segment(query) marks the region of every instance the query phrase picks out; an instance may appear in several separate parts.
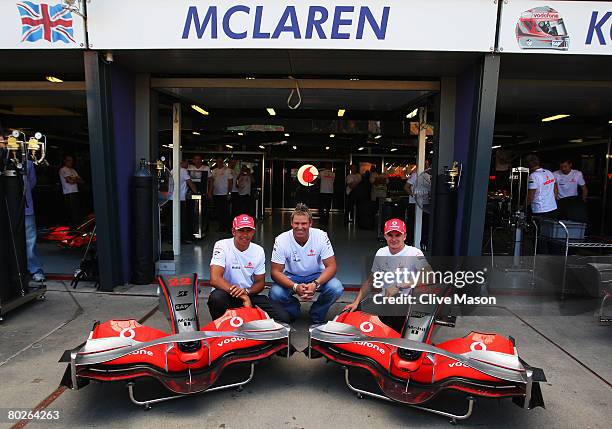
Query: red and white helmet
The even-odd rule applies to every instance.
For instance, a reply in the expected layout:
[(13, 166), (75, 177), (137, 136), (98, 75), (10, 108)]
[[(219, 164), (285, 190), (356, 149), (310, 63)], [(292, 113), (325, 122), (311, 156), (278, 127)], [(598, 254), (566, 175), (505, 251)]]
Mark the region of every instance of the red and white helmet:
[(569, 37), (563, 20), (556, 10), (548, 6), (543, 6), (530, 9), (522, 13), (516, 27), (516, 32), (517, 42), (522, 49), (545, 49), (568, 50), (569, 46)]

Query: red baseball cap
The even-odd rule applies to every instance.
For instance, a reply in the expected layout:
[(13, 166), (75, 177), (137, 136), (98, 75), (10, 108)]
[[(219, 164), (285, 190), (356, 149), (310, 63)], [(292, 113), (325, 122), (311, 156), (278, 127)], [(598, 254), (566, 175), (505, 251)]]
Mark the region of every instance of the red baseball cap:
[(235, 217), (232, 224), (232, 228), (236, 230), (240, 229), (247, 228), (255, 229), (255, 224), (254, 219), (250, 216), (246, 214), (242, 214)]
[(392, 231), (397, 231), (403, 234), (407, 233), (406, 232), (406, 227), (405, 223), (401, 220), (396, 218), (394, 218), (385, 222), (384, 227), (384, 234), (386, 234)]

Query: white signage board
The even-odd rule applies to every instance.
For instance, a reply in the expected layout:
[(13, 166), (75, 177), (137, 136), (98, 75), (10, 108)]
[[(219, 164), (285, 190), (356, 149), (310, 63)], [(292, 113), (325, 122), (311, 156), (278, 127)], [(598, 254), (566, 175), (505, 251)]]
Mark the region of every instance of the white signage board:
[(60, 0), (21, 0), (0, 0), (0, 16), (3, 22), (0, 26), (0, 49), (84, 49), (86, 44), (84, 21), (80, 15), (66, 8), (64, 3)]
[(505, 0), (502, 9), (499, 39), (499, 51), (506, 53), (538, 53), (612, 55), (612, 2), (576, 1), (549, 1)]
[(497, 5), (493, 0), (353, 0), (333, 1), (293, 0), (286, 1), (270, 0), (91, 0), (87, 3), (89, 47), (95, 49), (182, 49), (248, 48), (398, 50), (487, 52), (493, 49), (496, 29)]

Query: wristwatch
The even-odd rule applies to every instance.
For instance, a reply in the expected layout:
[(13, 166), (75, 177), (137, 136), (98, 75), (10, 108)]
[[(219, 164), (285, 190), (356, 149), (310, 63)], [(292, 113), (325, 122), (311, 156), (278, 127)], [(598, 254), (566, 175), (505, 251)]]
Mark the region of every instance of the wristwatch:
[(247, 295), (250, 295), (251, 293), (250, 288), (245, 288), (245, 291)]
[(316, 279), (314, 280), (313, 281), (314, 285), (315, 284), (317, 290), (320, 286), (320, 284)]
[(297, 291), (298, 284), (296, 283), (294, 283), (292, 288), (294, 292), (298, 292)]

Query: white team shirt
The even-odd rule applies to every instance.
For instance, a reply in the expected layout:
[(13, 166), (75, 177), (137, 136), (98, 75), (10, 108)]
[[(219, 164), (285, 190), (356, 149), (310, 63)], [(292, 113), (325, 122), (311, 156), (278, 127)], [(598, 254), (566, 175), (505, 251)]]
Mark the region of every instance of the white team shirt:
[(559, 169), (553, 173), (558, 187), (558, 197), (563, 198), (577, 196), (578, 194), (578, 186), (585, 186), (585, 181), (583, 175), (581, 171), (572, 169), (567, 175), (563, 174)]
[(251, 242), (245, 251), (240, 251), (234, 244), (234, 238), (228, 238), (216, 242), (214, 246), (210, 265), (216, 265), (224, 268), (223, 278), (232, 285), (237, 285), (244, 289), (251, 287), (253, 283), (253, 275), (260, 275), (265, 274), (265, 253), (262, 247), (256, 244)]
[(346, 180), (347, 187), (346, 188), (346, 194), (349, 195), (354, 189), (355, 188), (352, 189), (347, 185), (352, 184), (356, 185), (361, 182), (362, 178), (361, 174), (357, 173), (353, 173), (355, 174), (351, 174), (347, 175)]
[(225, 166), (223, 167), (214, 169), (212, 172), (213, 184), (213, 195), (227, 195), (229, 190), (228, 189), (228, 180), (233, 178), (232, 170)]
[[(422, 251), (415, 247), (406, 245), (401, 251), (395, 254), (391, 254), (388, 246), (380, 248), (376, 253), (371, 270), (372, 273), (379, 272), (395, 272), (397, 268), (401, 270), (406, 269), (411, 272), (417, 273), (419, 269), (429, 266)], [(411, 289), (402, 287), (401, 292), (409, 294)], [(383, 289), (396, 285), (384, 282)]]
[(210, 167), (206, 165), (201, 165), (199, 168), (194, 165), (190, 164), (188, 167), (188, 171), (192, 181), (195, 183), (200, 183), (201, 181), (203, 171), (204, 172), (208, 172), (209, 177), (210, 175)]
[(304, 246), (299, 245), (295, 240), (292, 229), (276, 236), (271, 259), (272, 263), (284, 264), (284, 273), (302, 276), (306, 276), (317, 273), (322, 272), (325, 267), (322, 261), (335, 255), (329, 237), (325, 231), (311, 227), (309, 231), (309, 237)]
[(237, 181), (239, 174), (240, 173), (230, 169), (232, 181), (232, 191), (230, 192), (238, 192)]
[(320, 180), (320, 193), (333, 194), (334, 190), (334, 186), (335, 174), (332, 170), (325, 169), (320, 172), (319, 176)]
[(242, 196), (251, 194), (252, 176), (249, 174), (242, 174), (238, 177), (237, 182), (238, 194)]
[[(187, 181), (191, 179), (188, 170), (180, 166), (179, 177), (179, 183), (180, 181), (179, 191), (180, 201), (186, 201), (187, 187)], [(169, 198), (174, 200), (174, 183), (172, 180), (169, 185)]]
[[(414, 172), (410, 174), (406, 182), (412, 186), (412, 192), (414, 192), (417, 179), (417, 174), (415, 170)], [(409, 203), (412, 204), (416, 204), (415, 199), (413, 195), (409, 195)]]
[(554, 192), (555, 177), (551, 171), (541, 168), (540, 168), (529, 175), (528, 185), (528, 189), (535, 190), (535, 194), (531, 204), (532, 212), (536, 214), (549, 212), (557, 209), (557, 207)]
[(58, 172), (64, 195), (79, 192), (78, 188), (78, 184), (74, 183), (68, 183), (66, 179), (68, 177), (79, 177), (78, 173), (72, 168), (64, 166)]

